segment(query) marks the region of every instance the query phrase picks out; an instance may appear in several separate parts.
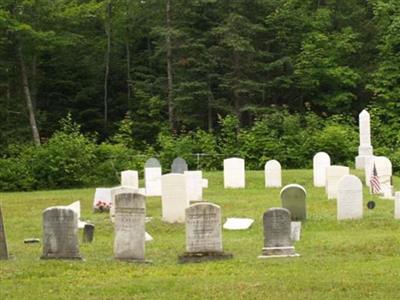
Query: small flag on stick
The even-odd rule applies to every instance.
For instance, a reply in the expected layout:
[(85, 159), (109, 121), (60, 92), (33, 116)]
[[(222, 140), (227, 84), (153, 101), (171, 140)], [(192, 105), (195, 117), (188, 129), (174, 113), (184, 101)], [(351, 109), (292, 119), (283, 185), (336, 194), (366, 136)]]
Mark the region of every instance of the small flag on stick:
[(382, 193), (380, 182), (378, 177), (377, 170), (375, 164), (374, 164), (371, 177), (370, 178), (370, 182), (371, 190), (372, 194), (378, 194)]

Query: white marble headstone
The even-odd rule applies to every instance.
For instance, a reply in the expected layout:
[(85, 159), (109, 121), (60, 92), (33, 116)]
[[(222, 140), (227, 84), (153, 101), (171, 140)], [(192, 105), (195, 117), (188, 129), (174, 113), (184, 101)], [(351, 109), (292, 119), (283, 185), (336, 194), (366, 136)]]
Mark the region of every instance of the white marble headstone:
[(245, 163), (244, 159), (238, 158), (228, 158), (223, 161), (224, 171), (224, 187), (227, 188), (244, 188), (245, 186)]
[(392, 164), (390, 160), (386, 157), (382, 156), (376, 156), (368, 162), (365, 168), (365, 175), (366, 185), (370, 187), (370, 179), (372, 175), (373, 171), (373, 166), (375, 165), (382, 192), (387, 198), (392, 198), (393, 194), (393, 188), (391, 183), (392, 173)]
[(331, 165), (331, 161), (330, 157), (327, 153), (323, 152), (319, 152), (313, 156), (313, 178), (314, 186), (317, 187), (324, 187), (326, 182), (326, 167), (327, 167)]
[(203, 186), (202, 171), (184, 171), (184, 175), (186, 178), (187, 191), (188, 195), (188, 200), (191, 201), (201, 201), (203, 197)]
[(109, 188), (96, 188), (93, 203), (93, 208), (96, 210), (100, 210), (98, 209), (105, 206), (107, 208), (104, 210), (109, 210), (112, 204), (111, 191), (111, 189)]
[(394, 215), (395, 219), (400, 219), (400, 191), (399, 191), (395, 193), (394, 208)]
[(371, 144), (370, 118), (369, 113), (364, 109), (359, 115), (359, 132), (360, 144), (358, 150), (358, 155), (356, 158), (356, 169), (364, 169), (366, 164), (367, 157), (373, 156), (373, 148)]
[(361, 180), (357, 177), (353, 175), (345, 175), (340, 179), (338, 183), (337, 194), (337, 220), (353, 219), (357, 219), (362, 218), (363, 214), (363, 188)]
[(277, 160), (270, 160), (266, 162), (264, 172), (265, 170), (265, 187), (281, 187), (282, 185), (281, 165), (280, 164)]
[(161, 196), (161, 181), (162, 171), (161, 166), (158, 160), (154, 158), (150, 158), (150, 159), (146, 161), (145, 165), (144, 174), (145, 180), (146, 196)]
[(131, 187), (134, 188), (138, 188), (139, 186), (139, 181), (138, 172), (134, 170), (127, 170), (121, 172), (121, 186)]
[(171, 223), (181, 223), (185, 222), (185, 210), (189, 205), (189, 201), (187, 197), (188, 193), (187, 192), (186, 178), (184, 174), (171, 173), (162, 176), (162, 217), (164, 221)]
[(330, 166), (326, 167), (326, 180), (325, 189), (329, 200), (330, 199), (335, 199), (337, 196), (337, 186), (339, 181), (343, 176), (348, 175), (349, 175), (349, 168), (344, 166), (340, 166), (332, 165), (334, 166)]
[(250, 228), (254, 221), (254, 219), (248, 218), (227, 218), (226, 222), (224, 223), (223, 228), (229, 230), (245, 230)]

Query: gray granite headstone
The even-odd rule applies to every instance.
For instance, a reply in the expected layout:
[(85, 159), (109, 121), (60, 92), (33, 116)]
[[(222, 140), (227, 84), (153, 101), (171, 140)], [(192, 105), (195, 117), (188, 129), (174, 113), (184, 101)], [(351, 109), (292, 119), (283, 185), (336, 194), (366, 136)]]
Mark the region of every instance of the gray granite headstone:
[(271, 208), (263, 214), (264, 236), (264, 246), (262, 251), (262, 255), (258, 258), (284, 257), (293, 256), (298, 256), (293, 245), (291, 237), (291, 222), (290, 211), (284, 208)]
[(43, 211), (43, 252), (42, 259), (82, 259), (82, 258), (79, 252), (78, 235), (78, 220), (76, 212), (70, 208), (60, 206), (58, 207), (52, 207), (48, 208)]
[(180, 262), (198, 262), (208, 260), (232, 258), (231, 254), (223, 252), (222, 237), (221, 210), (219, 206), (211, 203), (197, 203), (185, 209), (186, 229), (186, 253), (179, 257)]
[(155, 158), (151, 158), (147, 160), (144, 167), (147, 168), (161, 168), (161, 165), (159, 161)]
[(121, 260), (144, 262), (145, 260), (145, 220), (146, 210), (145, 195), (138, 193), (123, 193), (115, 196), (115, 229), (114, 252), (114, 258)]
[(297, 184), (289, 184), (282, 189), (280, 193), (280, 197), (282, 202), (282, 207), (288, 209), (291, 213), (292, 221), (302, 221), (306, 219), (306, 190), (301, 186)]
[(183, 158), (179, 157), (178, 157), (174, 159), (173, 162), (171, 166), (171, 173), (180, 173), (182, 174), (185, 173), (183, 172), (188, 170), (188, 166), (186, 162)]
[(90, 243), (92, 242), (94, 237), (95, 225), (88, 223), (84, 225), (83, 232), (83, 242), (86, 243)]
[(3, 259), (8, 259), (9, 257), (8, 249), (7, 245), (6, 236), (5, 230), (3, 217), (2, 213), (2, 209), (0, 206), (0, 260)]

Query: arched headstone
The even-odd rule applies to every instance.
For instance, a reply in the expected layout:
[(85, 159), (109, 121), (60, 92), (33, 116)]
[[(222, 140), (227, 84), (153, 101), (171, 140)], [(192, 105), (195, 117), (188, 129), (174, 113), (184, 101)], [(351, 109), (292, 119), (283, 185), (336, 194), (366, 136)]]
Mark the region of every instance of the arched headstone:
[(357, 177), (353, 175), (345, 175), (340, 179), (338, 183), (337, 198), (337, 220), (352, 219), (357, 219), (362, 218), (363, 214), (363, 197), (362, 184), (361, 180)]
[(223, 161), (224, 171), (224, 187), (227, 188), (244, 188), (245, 186), (245, 163), (244, 159), (238, 158), (228, 158)]
[(373, 171), (375, 165), (377, 176), (381, 189), (382, 193), (385, 198), (393, 198), (393, 187), (391, 182), (392, 178), (392, 164), (389, 158), (382, 156), (377, 156), (369, 160), (365, 168), (365, 177), (366, 185), (370, 187), (371, 186), (370, 181)]
[(266, 162), (265, 167), (265, 187), (281, 187), (282, 185), (281, 165), (280, 164), (277, 160), (270, 160)]
[(307, 216), (306, 207), (306, 190), (301, 185), (295, 184), (290, 184), (281, 189), (280, 196), (282, 204), (282, 207), (288, 209), (291, 213), (291, 217), (292, 221), (301, 221), (306, 220)]
[(326, 167), (327, 167), (331, 165), (331, 161), (330, 157), (327, 153), (323, 152), (319, 152), (313, 156), (313, 178), (314, 186), (317, 187), (324, 187), (326, 182)]
[(186, 161), (182, 158), (180, 157), (178, 157), (174, 159), (171, 166), (171, 173), (174, 173), (183, 174), (185, 170), (186, 171), (188, 170), (188, 166)]

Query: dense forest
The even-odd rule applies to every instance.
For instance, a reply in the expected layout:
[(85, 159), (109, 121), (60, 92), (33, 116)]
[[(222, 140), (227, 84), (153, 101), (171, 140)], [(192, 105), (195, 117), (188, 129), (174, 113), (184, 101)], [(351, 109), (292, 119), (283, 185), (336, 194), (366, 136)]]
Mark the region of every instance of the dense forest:
[[(60, 148), (67, 138), (84, 139), (83, 143), (95, 147), (93, 156), (99, 161), (118, 156), (115, 147), (126, 147), (132, 157), (158, 156), (167, 163), (174, 155), (183, 155), (193, 164), (200, 163), (190, 156), (200, 151), (220, 160), (223, 155), (243, 155), (253, 168), (261, 168), (263, 158), (278, 157), (286, 167), (307, 167), (314, 151), (322, 150), (331, 151), (338, 163), (351, 163), (357, 151), (357, 115), (366, 106), (372, 114), (373, 143), (378, 153), (390, 156), (396, 171), (400, 168), (400, 6), (399, 0), (133, 0), (2, 0), (0, 4), (0, 156), (0, 167), (10, 171), (2, 176), (4, 182), (25, 173), (37, 176), (30, 161), (12, 170), (17, 162), (47, 156), (38, 152), (50, 151), (59, 138)], [(28, 184), (3, 184), (2, 189), (35, 188), (65, 185), (33, 178)], [(220, 168), (220, 163), (203, 159), (208, 168)], [(97, 184), (93, 178), (66, 185)], [(113, 170), (119, 169), (112, 163)]]

